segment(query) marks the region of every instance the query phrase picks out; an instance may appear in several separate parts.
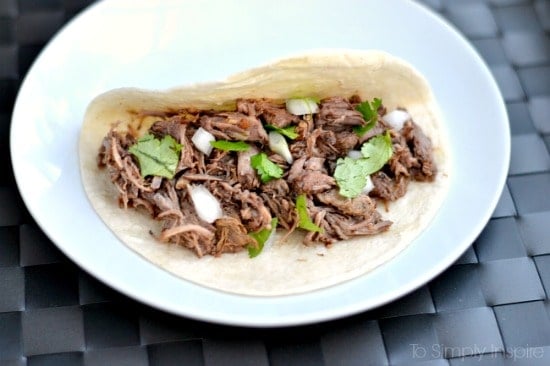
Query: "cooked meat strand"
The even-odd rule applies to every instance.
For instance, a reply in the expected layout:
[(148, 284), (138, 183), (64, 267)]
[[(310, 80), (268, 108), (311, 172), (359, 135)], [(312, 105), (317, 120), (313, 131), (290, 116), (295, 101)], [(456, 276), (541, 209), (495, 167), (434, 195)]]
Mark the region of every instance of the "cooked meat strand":
[(167, 135), (172, 136), (175, 140), (179, 142), (184, 134), (184, 130), (181, 128), (184, 126), (180, 121), (180, 120), (177, 116), (171, 118), (167, 120), (160, 120), (152, 124), (149, 131), (158, 138), (162, 138)]
[(437, 169), (433, 159), (433, 148), (430, 140), (423, 132), (416, 123), (410, 121), (406, 121), (401, 131), (402, 135), (404, 136), (412, 150), (414, 156), (418, 161), (421, 167), (419, 168), (413, 167), (411, 170), (412, 175), (415, 180), (422, 181), (433, 181), (437, 172)]
[(200, 118), (200, 122), (203, 128), (213, 134), (217, 139), (230, 140), (235, 140), (257, 142), (265, 144), (268, 140), (267, 134), (260, 120), (253, 116), (249, 116), (239, 112), (225, 112), (223, 113), (219, 113), (213, 116), (205, 115)]
[(261, 196), (264, 201), (271, 211), (278, 219), (279, 225), (288, 230), (294, 230), (298, 222), (298, 216), (295, 207), (293, 198), (290, 195), (290, 190), (288, 185), (284, 179), (275, 179), (261, 186), (262, 191)]
[(297, 141), (298, 139), (298, 141), (307, 139), (307, 138), (311, 132), (315, 127), (314, 120), (313, 122), (313, 117), (310, 115), (304, 115), (297, 125), (296, 130), (295, 130), (298, 135)]
[(284, 104), (276, 104), (271, 101), (264, 99), (260, 99), (255, 102), (256, 109), (260, 114), (267, 124), (282, 128), (286, 127), (292, 124), (298, 123), (301, 119), (299, 117), (291, 114), (287, 111)]
[(291, 124), (300, 122), (300, 117), (291, 114), (287, 111), (284, 103), (278, 103), (272, 100), (266, 99), (239, 99), (236, 103), (238, 112), (251, 116), (259, 117), (261, 119), (267, 124), (282, 128), (289, 126)]
[(354, 109), (349, 101), (341, 97), (333, 97), (322, 100), (318, 118), (316, 119), (315, 123), (317, 127), (322, 126), (325, 128), (333, 128), (337, 130), (341, 130), (344, 128), (351, 126), (359, 126), (364, 124), (365, 122), (360, 112)]
[(251, 116), (257, 117), (258, 113), (259, 114), (256, 110), (256, 102), (255, 100), (245, 99), (238, 99), (236, 102), (236, 107), (237, 111), (246, 115)]
[(194, 224), (183, 224), (185, 225), (176, 226), (162, 231), (160, 238), (161, 241), (169, 241), (173, 237), (180, 234), (187, 232), (194, 232), (206, 238), (210, 238), (214, 236), (214, 234), (200, 225)]
[(382, 134), (386, 132), (386, 130), (390, 129), (390, 127), (385, 124), (381, 119), (379, 119), (374, 127), (368, 131), (362, 136), (359, 139), (359, 143), (361, 144), (365, 142), (374, 136)]
[(189, 174), (185, 173), (180, 177), (189, 181), (202, 181), (217, 180), (221, 182), (222, 178), (205, 174)]
[(421, 166), (418, 161), (413, 155), (410, 149), (404, 136), (399, 133), (392, 132), (393, 155), (388, 163), (389, 167), (391, 171), (395, 177), (402, 175), (409, 177), (410, 175), (409, 169), (413, 168), (417, 168)]
[(221, 202), (222, 210), (225, 216), (233, 217), (240, 219), (240, 212), (239, 214), (240, 207), (238, 202), (234, 198), (240, 191), (240, 189), (233, 186), (224, 180), (225, 181), (214, 181), (206, 182), (205, 185), (212, 194)]
[(336, 147), (337, 140), (335, 135), (333, 131), (325, 130), (320, 128), (316, 128), (309, 136), (306, 141), (307, 141), (307, 156), (326, 158), (332, 157), (336, 158), (338, 155), (338, 151)]
[(355, 132), (351, 131), (341, 131), (337, 132), (330, 130), (325, 130), (321, 128), (316, 128), (311, 132), (306, 141), (306, 150), (307, 156), (320, 157), (331, 160), (335, 160), (347, 154), (349, 150), (355, 149), (359, 142), (359, 138)]
[(107, 167), (110, 179), (119, 193), (118, 200), (120, 206), (125, 209), (129, 207), (133, 207), (133, 200), (137, 198), (140, 190), (148, 192), (152, 190), (141, 176), (138, 167), (127, 150), (136, 141), (131, 135), (117, 131), (113, 128), (104, 139), (100, 148), (97, 161), (99, 167)]
[(391, 221), (383, 220), (376, 209), (372, 209), (361, 216), (351, 216), (342, 214), (333, 207), (321, 206), (314, 206), (310, 200), (308, 203), (308, 210), (315, 224), (322, 228), (324, 232), (310, 232), (305, 236), (304, 244), (310, 244), (318, 242), (324, 243), (329, 245), (340, 240), (345, 240), (355, 236), (373, 235), (388, 230), (392, 223)]
[(216, 233), (216, 242), (214, 254), (216, 257), (224, 253), (232, 253), (240, 251), (247, 248), (249, 246), (257, 247), (258, 243), (250, 236), (248, 234), (246, 229), (237, 219), (230, 217), (224, 217), (215, 221)]
[(307, 144), (305, 140), (298, 140), (289, 144), (289, 149), (294, 160), (296, 160), (302, 157), (306, 157), (307, 151)]
[(347, 198), (340, 195), (336, 189), (330, 189), (332, 190), (317, 194), (316, 197), (321, 203), (334, 207), (344, 214), (357, 217), (370, 216), (376, 207), (376, 203), (366, 194), (362, 194), (354, 198)]
[(337, 149), (339, 156), (343, 156), (347, 155), (348, 151), (352, 150), (356, 148), (359, 142), (359, 138), (355, 132), (351, 131), (343, 131), (335, 133), (336, 142), (335, 147)]
[(323, 166), (325, 160), (324, 158), (314, 157), (308, 158), (304, 156), (294, 162), (291, 167), (286, 180), (291, 184), (295, 192), (312, 194), (321, 192), (329, 189), (337, 183), (334, 178), (328, 175), (326, 170)]
[(272, 217), (270, 212), (259, 195), (253, 192), (245, 190), (236, 194), (234, 198), (236, 200), (241, 204), (240, 213), (240, 217), (245, 227), (250, 231), (257, 231), (270, 226)]
[(375, 197), (378, 197), (388, 201), (393, 201), (399, 198), (404, 196), (406, 192), (409, 180), (403, 175), (397, 177), (395, 180), (390, 178), (387, 174), (382, 171), (380, 171), (370, 176), (371, 177), (374, 187), (370, 194)]
[(237, 160), (235, 156), (231, 153), (215, 149), (212, 153), (208, 164), (206, 164), (205, 171), (206, 174), (221, 178), (230, 183), (234, 184), (238, 182), (237, 169)]

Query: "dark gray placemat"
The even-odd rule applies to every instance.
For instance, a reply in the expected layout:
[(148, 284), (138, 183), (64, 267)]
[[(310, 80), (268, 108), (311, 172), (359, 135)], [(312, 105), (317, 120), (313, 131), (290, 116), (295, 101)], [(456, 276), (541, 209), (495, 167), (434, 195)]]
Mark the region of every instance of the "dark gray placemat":
[[(42, 47), (61, 26), (92, 1), (88, 0), (0, 0), (0, 173), (0, 244), (0, 365), (397, 365), (550, 365), (550, 355), (550, 216), (550, 2), (545, 0), (424, 0), (428, 5), (451, 21), (467, 36), (489, 65), (502, 91), (510, 117), (512, 136), (512, 157), (507, 185), (491, 220), (472, 247), (451, 267), (437, 278), (406, 297), (381, 308), (336, 321), (307, 326), (265, 330), (213, 325), (170, 315), (135, 302), (100, 283), (82, 271), (57, 250), (30, 217), (18, 195), (10, 165), (8, 136), (12, 108), (19, 85), (28, 68)], [(475, 118), (475, 111), (467, 117)]]

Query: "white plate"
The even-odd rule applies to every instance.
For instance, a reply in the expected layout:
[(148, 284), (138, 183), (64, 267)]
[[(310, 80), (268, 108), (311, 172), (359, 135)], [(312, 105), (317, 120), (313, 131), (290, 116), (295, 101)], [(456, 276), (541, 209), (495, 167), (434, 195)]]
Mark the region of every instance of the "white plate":
[[(470, 245), (490, 218), (505, 182), (510, 151), (510, 141), (506, 111), (496, 84), (482, 60), (459, 34), (437, 16), (413, 2), (397, 0), (385, 1), (347, 0), (269, 1), (241, 0), (233, 3), (224, 0), (180, 1), (123, 0), (102, 2), (90, 8), (67, 25), (42, 52), (29, 72), (19, 92), (13, 115), (11, 137), (12, 158), (16, 179), (24, 200), (37, 223), (60, 249), (86, 271), (123, 293), (152, 306), (177, 314), (203, 320), (228, 324), (262, 326), (293, 325), (332, 319), (366, 310), (391, 301), (424, 284), (453, 263)], [(432, 225), (407, 249), (388, 263), (369, 274), (337, 286), (295, 296), (260, 298), (233, 295), (197, 286), (175, 277), (149, 263), (120, 243), (104, 225), (89, 204), (81, 185), (77, 160), (77, 139), (85, 108), (94, 96), (112, 88), (124, 86), (163, 88), (194, 82), (220, 79), (233, 73), (306, 48), (343, 48), (383, 49), (410, 62), (428, 78), (443, 112), (451, 138), (454, 173), (449, 195)]]

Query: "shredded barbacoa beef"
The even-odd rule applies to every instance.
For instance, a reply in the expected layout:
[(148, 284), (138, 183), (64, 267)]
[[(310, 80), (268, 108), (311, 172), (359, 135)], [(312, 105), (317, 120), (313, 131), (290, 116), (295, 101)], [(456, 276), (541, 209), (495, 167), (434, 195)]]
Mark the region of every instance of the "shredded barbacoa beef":
[[(106, 169), (118, 193), (118, 203), (123, 208), (141, 208), (162, 223), (162, 231), (157, 237), (161, 242), (174, 243), (193, 250), (198, 257), (239, 251), (258, 244), (248, 233), (270, 228), (272, 216), (278, 218), (278, 225), (290, 232), (299, 226), (299, 216), (296, 209), (296, 197), (302, 194), (307, 197), (307, 212), (313, 223), (321, 228), (322, 232), (308, 232), (304, 240), (304, 244), (323, 243), (327, 245), (356, 236), (371, 235), (388, 230), (393, 222), (383, 219), (377, 208), (377, 201), (393, 201), (405, 195), (410, 181), (432, 182), (438, 170), (434, 161), (431, 141), (411, 119), (405, 122), (401, 130), (391, 129), (381, 118), (387, 112), (383, 106), (378, 109), (378, 120), (375, 126), (360, 138), (352, 129), (365, 124), (362, 114), (354, 108), (362, 101), (356, 96), (346, 98), (337, 96), (320, 101), (319, 113), (301, 116), (292, 115), (287, 111), (283, 102), (266, 99), (237, 99), (235, 111), (216, 112), (212, 111), (184, 110), (168, 115), (158, 114), (159, 120), (151, 125), (150, 133), (159, 138), (169, 135), (182, 145), (175, 177), (170, 179), (154, 176), (142, 177), (137, 160), (128, 150), (138, 139), (129, 133), (118, 132), (115, 125), (104, 139), (98, 155), (98, 166)], [(350, 150), (358, 150), (365, 141), (389, 130), (394, 154), (381, 170), (371, 175), (374, 188), (367, 194), (362, 194), (354, 198), (347, 198), (339, 194), (337, 184), (333, 176), (338, 158), (345, 157)], [(221, 203), (223, 216), (211, 224), (199, 219), (190, 196), (191, 184), (203, 184)], [(252, 146), (248, 151), (237, 152), (214, 149), (207, 157), (195, 147), (190, 139), (200, 126), (218, 139), (234, 141), (245, 141)], [(293, 126), (299, 137), (289, 142), (289, 149), (294, 160), (291, 165), (281, 156), (269, 150), (268, 145), (267, 125), (281, 128)], [(262, 151), (285, 172), (281, 178), (263, 183), (250, 162), (252, 156)]]

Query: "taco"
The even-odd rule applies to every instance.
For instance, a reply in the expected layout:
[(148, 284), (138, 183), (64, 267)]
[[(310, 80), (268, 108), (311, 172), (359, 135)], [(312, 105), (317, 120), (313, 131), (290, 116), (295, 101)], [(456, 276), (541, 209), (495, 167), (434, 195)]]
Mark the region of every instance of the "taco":
[(224, 81), (198, 84), (162, 91), (151, 91), (132, 88), (115, 89), (96, 97), (87, 108), (82, 127), (79, 144), (82, 182), (91, 204), (104, 222), (122, 242), (153, 263), (186, 280), (211, 288), (238, 294), (265, 296), (293, 294), (323, 288), (363, 275), (392, 258), (409, 245), (431, 223), (444, 199), (449, 185), (449, 146), (439, 111), (427, 81), (409, 64), (384, 52), (351, 50), (321, 50), (293, 56), (231, 76)]

